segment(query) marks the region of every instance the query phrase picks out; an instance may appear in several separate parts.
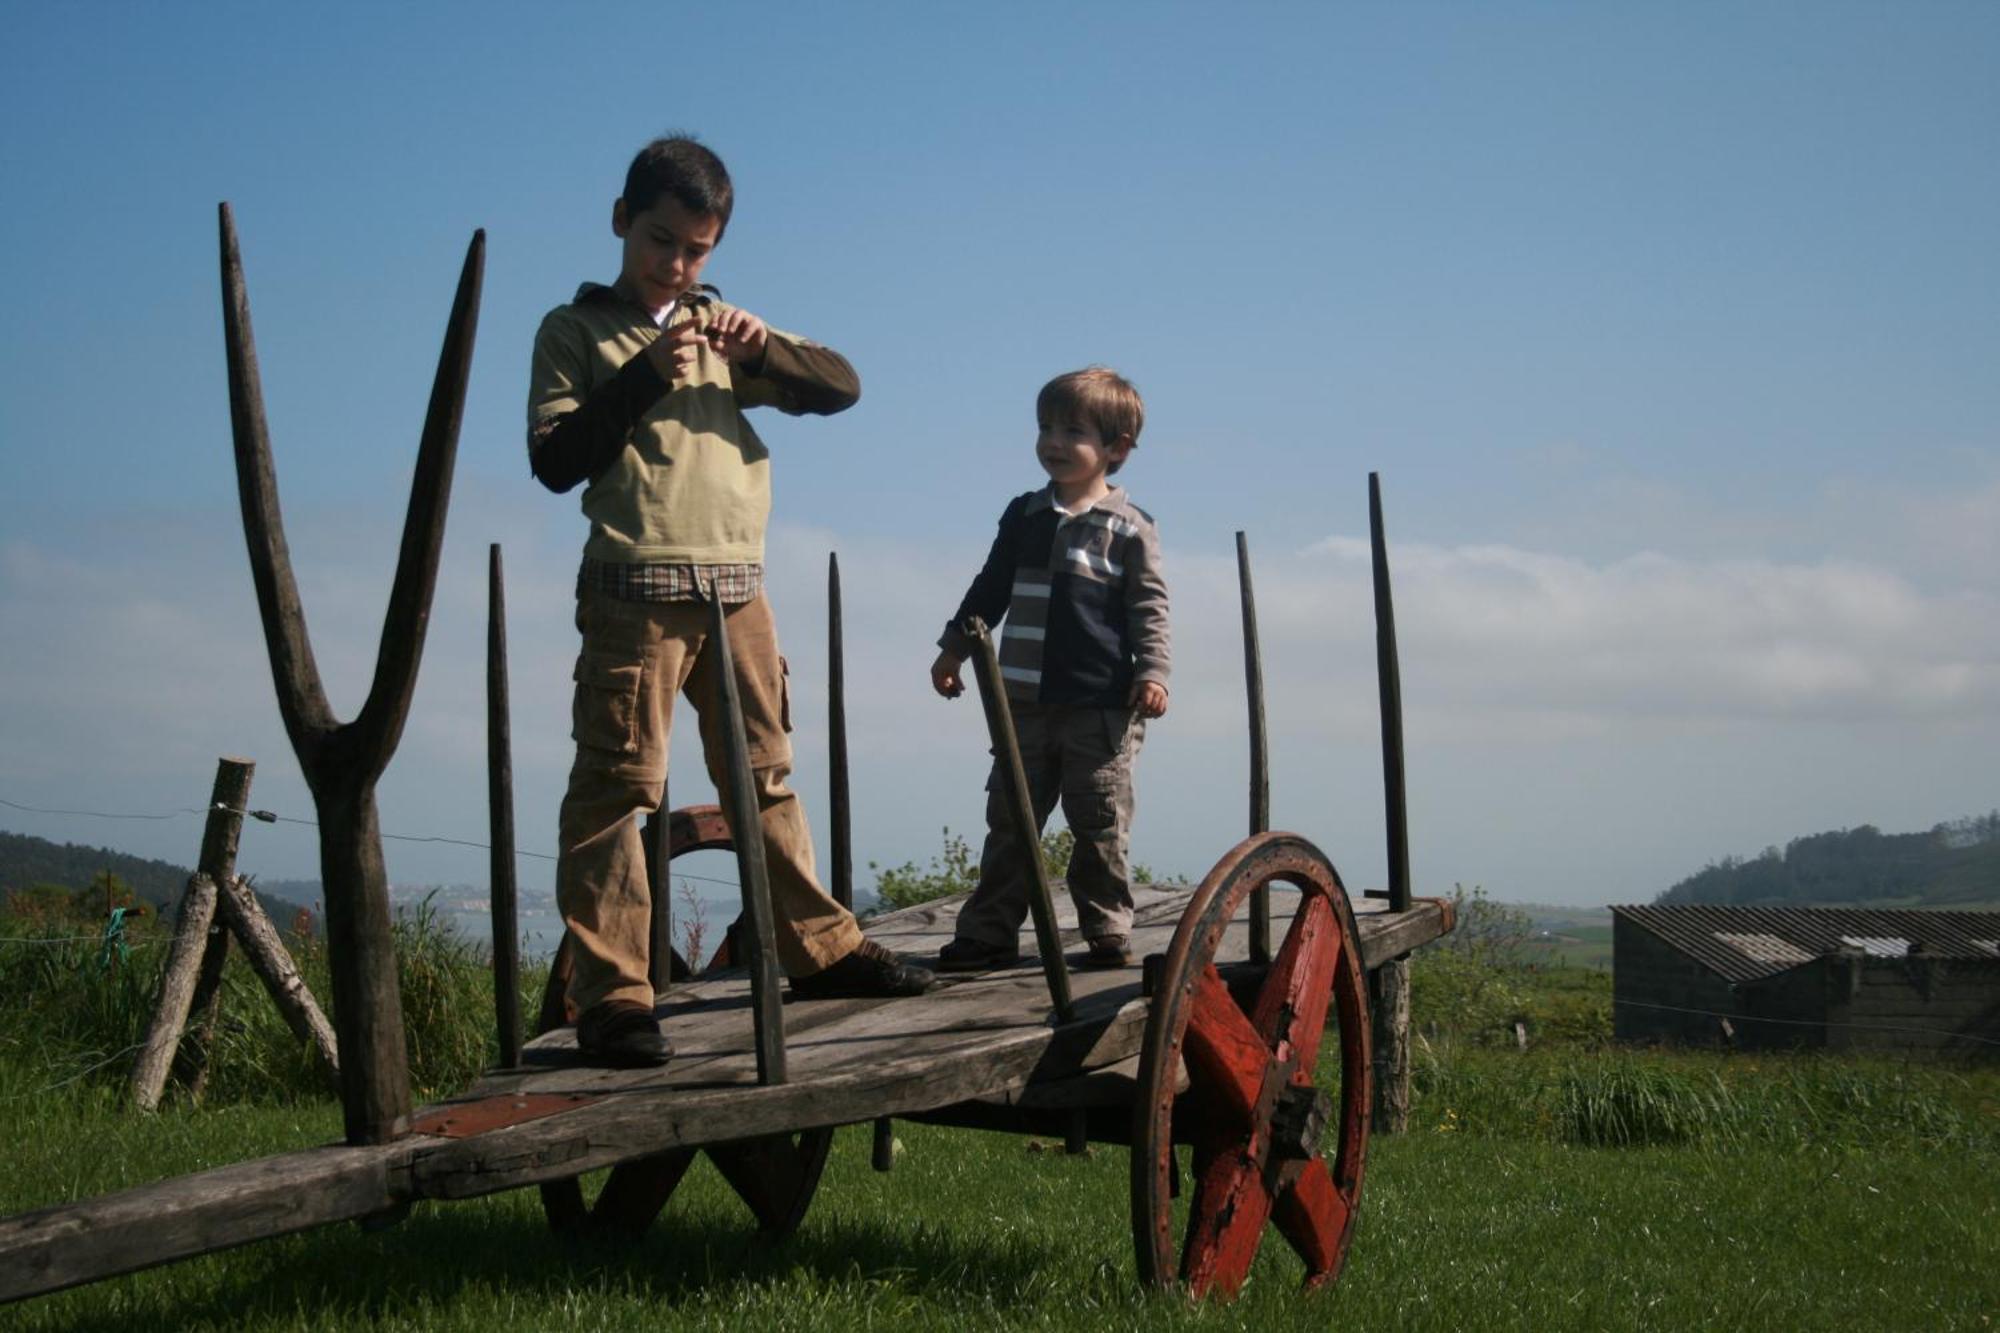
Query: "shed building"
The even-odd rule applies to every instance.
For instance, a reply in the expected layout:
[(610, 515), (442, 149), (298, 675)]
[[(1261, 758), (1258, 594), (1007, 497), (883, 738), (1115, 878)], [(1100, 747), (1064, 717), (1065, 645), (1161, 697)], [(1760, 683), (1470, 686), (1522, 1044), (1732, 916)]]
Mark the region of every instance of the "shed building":
[(1696, 906), (1614, 906), (1614, 1032), (1622, 1040), (1833, 1050), (1911, 1051), (2000, 1058), (2000, 912)]

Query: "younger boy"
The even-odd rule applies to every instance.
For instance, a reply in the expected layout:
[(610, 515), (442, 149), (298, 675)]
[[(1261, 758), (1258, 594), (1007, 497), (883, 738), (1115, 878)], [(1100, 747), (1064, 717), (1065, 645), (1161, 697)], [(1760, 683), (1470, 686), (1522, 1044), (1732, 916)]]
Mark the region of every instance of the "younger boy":
[(574, 673), (573, 735), (578, 748), (560, 814), (557, 896), (573, 945), (569, 999), (578, 1016), (578, 1048), (601, 1064), (637, 1066), (664, 1064), (672, 1049), (656, 1023), (648, 966), (652, 900), (638, 820), (662, 800), (673, 701), (683, 691), (696, 709), (708, 771), (720, 790), (725, 730), (715, 652), (708, 642), (711, 599), (723, 602), (759, 803), (780, 962), (801, 996), (921, 994), (934, 979), (864, 939), (852, 915), (820, 889), (804, 812), (784, 781), (791, 768), (785, 670), (763, 586), (763, 545), (770, 502), (768, 453), (742, 411), (768, 404), (788, 413), (835, 414), (859, 399), (859, 381), (845, 358), (714, 298), (699, 276), (731, 217), (734, 190), (720, 158), (689, 137), (670, 137), (649, 143), (633, 160), (611, 218), (622, 244), (621, 275), (611, 287), (585, 283), (572, 302), (547, 314), (535, 340), (529, 403), (529, 454), (533, 475), (559, 494), (587, 481), (581, 505), (591, 527), (578, 580), (577, 622), (584, 640)]
[[(967, 627), (974, 616), (991, 625), (1006, 615), (997, 654), (1039, 830), (1060, 798), (1075, 844), (1066, 878), (1088, 946), (1086, 966), (1125, 966), (1133, 903), (1128, 870), (1129, 831), (1133, 808), (1132, 766), (1146, 723), (1167, 711), (1170, 658), (1167, 596), (1155, 523), (1107, 478), (1123, 466), (1143, 426), (1143, 404), (1134, 386), (1109, 369), (1094, 367), (1055, 377), (1038, 394), (1036, 457), (1050, 479), (1048, 486), (1015, 498), (1002, 513), (992, 550), (941, 638), (931, 673), (934, 689), (948, 699), (963, 693), (960, 665), (975, 647)], [(997, 757), (988, 781), (987, 826), (978, 886), (956, 920), (955, 938), (939, 952), (941, 970), (977, 971), (1016, 963), (1030, 875), (1005, 799), (1006, 775)]]

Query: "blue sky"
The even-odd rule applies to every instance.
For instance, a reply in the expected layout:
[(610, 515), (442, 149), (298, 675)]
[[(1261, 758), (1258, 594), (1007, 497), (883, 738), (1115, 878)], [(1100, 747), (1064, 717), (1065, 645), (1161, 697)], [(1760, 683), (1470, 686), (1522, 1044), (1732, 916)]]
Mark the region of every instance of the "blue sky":
[[(616, 268), (608, 214), (632, 150), (668, 127), (699, 131), (736, 174), (739, 212), (708, 273), (731, 300), (846, 351), (864, 377), (864, 402), (839, 419), (758, 422), (777, 455), (770, 572), (799, 692), (800, 783), (824, 829), (824, 564), (837, 548), (846, 574), (859, 859), (927, 858), (942, 827), (977, 831), (984, 757), (977, 709), (927, 695), (930, 642), (982, 556), (1001, 504), (1039, 480), (1030, 451), (1033, 392), (1050, 374), (1092, 361), (1118, 365), (1147, 395), (1148, 427), (1124, 482), (1160, 520), (1177, 601), (1174, 705), (1141, 758), (1137, 859), (1197, 876), (1241, 834), (1244, 745), (1230, 534), (1250, 533), (1270, 672), (1276, 822), (1321, 840), (1356, 888), (1384, 874), (1366, 542), (1366, 473), (1384, 474), (1402, 634), (1415, 870), (1421, 890), (1480, 883), (1500, 897), (1581, 902), (1645, 899), (1710, 859), (1861, 821), (1904, 830), (2000, 805), (2000, 153), (2000, 11), (1989, 5), (1684, 5), (766, 6), (756, 16), (664, 6), (17, 6), (0, 68), (0, 137), (11, 201), (0, 222), (0, 797), (19, 805), (153, 813), (202, 803), (217, 754), (258, 758), (257, 804), (304, 817), (311, 807), (276, 718), (235, 509), (216, 280), (215, 203), (231, 200), (240, 229), (289, 530), (322, 669), (343, 715), (365, 691), (437, 342), (466, 239), (488, 230), (487, 284), (435, 620), (409, 732), (380, 793), (388, 830), (483, 839), (483, 581), (487, 543), (504, 542), (509, 572), (521, 846), (549, 850), (567, 753), (568, 597), (583, 521), (527, 477), (520, 428), (529, 341), (540, 312)], [(191, 860), (198, 820), (115, 823), (0, 809), (0, 828)], [(391, 842), (394, 879), (484, 882), (483, 853)], [(256, 826), (243, 862), (269, 878), (316, 874), (309, 831)], [(701, 796), (693, 748), (676, 746), (677, 797)]]

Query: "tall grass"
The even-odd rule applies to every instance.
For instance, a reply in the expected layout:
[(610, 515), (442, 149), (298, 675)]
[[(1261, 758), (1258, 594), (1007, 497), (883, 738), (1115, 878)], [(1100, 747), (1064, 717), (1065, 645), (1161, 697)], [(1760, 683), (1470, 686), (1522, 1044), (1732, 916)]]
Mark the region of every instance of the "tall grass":
[[(153, 1015), (167, 953), (168, 927), (145, 919), (132, 925), (130, 958), (105, 962), (94, 922), (0, 915), (0, 1058), (28, 1088), (52, 1089), (76, 1084), (122, 1087)], [(427, 901), (397, 915), (393, 929), (413, 1093), (422, 1099), (462, 1087), (498, 1057), (489, 950), (453, 932)], [(239, 950), (232, 947), (224, 974), (217, 1020), (207, 1054), (209, 1074), (204, 1099), (211, 1104), (296, 1101), (327, 1096), (329, 1080), (312, 1050), (293, 1035)], [(333, 981), (322, 937), (294, 926), (285, 941), (308, 987), (331, 1017)], [(523, 1009), (531, 1013), (546, 972), (546, 964), (523, 966)]]
[(1912, 1147), (1963, 1152), (2000, 1153), (2000, 1069), (1811, 1054), (1745, 1057), (1717, 1053), (1546, 1048), (1522, 1053), (1419, 1040), (1413, 1059), (1413, 1122), (1424, 1131), (1534, 1140), (1584, 1147), (1625, 1148), (1646, 1146), (1883, 1149)]

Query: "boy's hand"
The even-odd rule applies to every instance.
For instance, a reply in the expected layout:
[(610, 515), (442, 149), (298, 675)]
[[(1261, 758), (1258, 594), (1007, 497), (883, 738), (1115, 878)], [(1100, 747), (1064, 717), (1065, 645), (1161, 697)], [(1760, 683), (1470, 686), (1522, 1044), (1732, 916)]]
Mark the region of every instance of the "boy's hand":
[(763, 356), (768, 334), (767, 327), (761, 319), (744, 310), (731, 308), (718, 315), (708, 326), (706, 332), (707, 341), (715, 352), (731, 363), (756, 360)]
[(956, 698), (964, 692), (964, 686), (961, 675), (961, 661), (942, 650), (931, 666), (931, 678), (933, 687), (939, 695), (947, 699)]
[(645, 352), (657, 371), (671, 385), (684, 378), (692, 367), (706, 338), (702, 330), (691, 320), (671, 327), (649, 345)]
[(1168, 690), (1157, 681), (1144, 681), (1134, 683), (1128, 701), (1142, 718), (1153, 719), (1161, 717), (1167, 711)]

